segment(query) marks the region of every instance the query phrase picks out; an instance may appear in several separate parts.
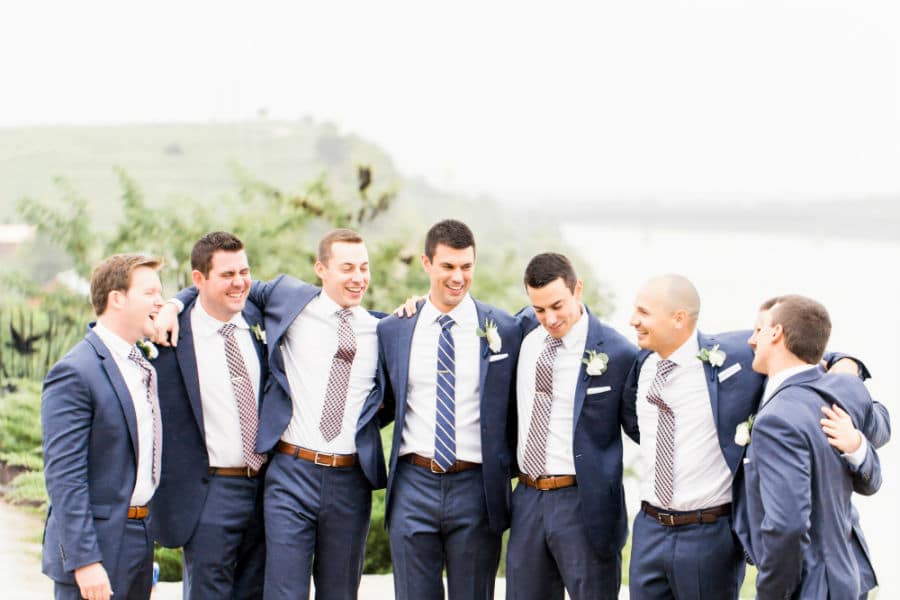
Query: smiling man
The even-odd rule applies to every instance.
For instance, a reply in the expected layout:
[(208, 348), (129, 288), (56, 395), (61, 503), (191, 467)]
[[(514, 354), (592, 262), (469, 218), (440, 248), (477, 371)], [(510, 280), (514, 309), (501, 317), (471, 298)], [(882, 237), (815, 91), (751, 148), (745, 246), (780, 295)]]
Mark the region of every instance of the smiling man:
[(621, 551), (628, 531), (624, 501), (621, 426), (631, 429), (636, 425), (623, 423), (622, 399), (626, 380), (638, 350), (612, 328), (600, 322), (581, 302), (583, 284), (569, 260), (561, 254), (546, 253), (533, 257), (525, 271), (524, 284), (532, 306), (519, 313), (524, 333), (517, 369), (517, 459), (520, 475), (512, 500), (512, 519), (507, 558), (507, 597), (511, 599), (561, 600), (567, 590), (572, 600), (617, 599), (621, 580)]
[(58, 600), (94, 599), (147, 599), (151, 593), (153, 544), (148, 524), (148, 505), (159, 482), (162, 427), (156, 390), (157, 374), (136, 343), (153, 334), (153, 320), (162, 305), (160, 281), (157, 272), (162, 260), (134, 254), (110, 256), (94, 269), (91, 279), (91, 301), (98, 320), (83, 339), (49, 371), (43, 387), (41, 413), (46, 484), (50, 501), (43, 545), (43, 572), (55, 581), (54, 594)]
[(473, 279), (476, 257), (474, 235), (464, 223), (448, 219), (435, 224), (428, 232), (421, 262), (430, 280), (429, 293), (412, 319), (390, 316), (379, 323), (380, 370), (385, 376), (384, 402), (397, 405), (386, 504), (386, 520), (390, 536), (396, 598), (414, 600), (444, 599), (442, 577), (445, 567), (450, 600), (479, 600), (493, 597), (495, 575), (499, 563), (502, 533), (509, 524), (509, 502), (512, 459), (506, 431), (512, 378), (520, 341), (520, 331), (514, 319), (504, 311), (474, 300), (468, 293)]
[[(283, 274), (269, 282), (252, 282), (249, 299), (263, 310), (263, 322), (253, 328), (257, 337), (267, 343), (270, 378), (263, 397), (256, 451), (274, 453), (266, 474), (264, 508), (266, 538), (265, 599), (308, 598), (310, 587), (310, 575), (314, 576), (318, 600), (355, 598), (362, 573), (365, 545), (370, 519), (372, 490), (385, 487), (386, 477), (379, 427), (389, 422), (389, 412), (379, 411), (379, 399), (371, 393), (375, 385), (377, 358), (376, 325), (378, 317), (359, 306), (370, 281), (368, 252), (359, 233), (339, 228), (326, 234), (319, 243), (315, 272), (322, 281), (322, 289)], [(177, 300), (188, 303), (197, 295), (195, 290), (183, 290)], [(160, 316), (157, 336), (161, 337), (172, 324)]]
[(162, 348), (156, 366), (160, 375), (159, 396), (165, 427), (162, 482), (153, 503), (155, 536), (162, 545), (184, 548), (183, 577), (183, 596), (186, 600), (213, 598), (251, 599), (262, 596), (265, 559), (263, 520), (262, 472), (267, 456), (256, 451), (260, 395), (267, 375), (265, 345), (250, 330), (263, 319), (258, 307), (246, 301), (251, 287), (250, 268), (242, 241), (229, 232), (211, 232), (196, 242), (191, 252), (192, 278), (199, 297), (187, 303), (181, 316), (177, 348)]

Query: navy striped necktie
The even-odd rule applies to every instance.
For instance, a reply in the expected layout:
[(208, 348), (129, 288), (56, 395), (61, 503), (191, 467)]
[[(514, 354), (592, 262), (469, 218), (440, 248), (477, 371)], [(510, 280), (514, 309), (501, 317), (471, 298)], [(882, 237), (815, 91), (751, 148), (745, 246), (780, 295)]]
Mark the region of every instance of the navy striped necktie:
[(454, 342), (450, 329), (455, 323), (449, 315), (443, 315), (437, 320), (441, 327), (438, 343), (437, 364), (436, 411), (435, 434), (434, 461), (443, 471), (449, 470), (456, 460), (455, 409), (455, 351)]

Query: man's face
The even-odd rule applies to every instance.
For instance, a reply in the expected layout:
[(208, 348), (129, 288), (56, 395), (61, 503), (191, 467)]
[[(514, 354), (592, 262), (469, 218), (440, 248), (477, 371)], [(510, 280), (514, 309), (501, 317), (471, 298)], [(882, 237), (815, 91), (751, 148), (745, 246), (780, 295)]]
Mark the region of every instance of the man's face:
[(208, 276), (204, 276), (200, 271), (194, 270), (192, 274), (192, 279), (198, 290), (200, 300), (204, 309), (213, 317), (221, 321), (226, 322), (243, 310), (248, 296), (251, 284), (251, 275), (245, 250), (233, 251), (218, 250), (213, 253)]
[(120, 303), (123, 328), (127, 333), (131, 341), (153, 336), (155, 331), (153, 322), (163, 304), (161, 283), (157, 271), (151, 267), (139, 266), (132, 271), (129, 289), (125, 292), (113, 292), (113, 294), (121, 294)]
[(754, 358), (752, 364), (753, 371), (763, 374), (768, 374), (769, 370), (768, 362), (771, 355), (771, 351), (775, 336), (777, 335), (777, 328), (771, 324), (771, 314), (770, 310), (763, 310), (758, 313), (752, 334), (748, 340), (748, 343), (754, 351)]
[(658, 352), (666, 356), (677, 348), (676, 342), (679, 332), (675, 315), (660, 292), (652, 286), (646, 286), (637, 293), (634, 305), (634, 311), (629, 324), (636, 329), (637, 343), (640, 348)]
[(472, 246), (462, 249), (456, 249), (444, 244), (437, 244), (433, 257), (430, 261), (426, 255), (422, 255), (422, 264), (430, 279), (429, 299), (443, 313), (448, 313), (461, 302), (470, 288), (475, 266), (475, 252)]
[(564, 280), (560, 277), (541, 288), (526, 287), (527, 293), (537, 318), (548, 334), (555, 338), (563, 338), (580, 318), (582, 313), (581, 299), (582, 289), (582, 281), (577, 281), (574, 292), (567, 287)]
[(331, 244), (331, 255), (326, 264), (317, 261), (315, 265), (315, 272), (322, 281), (323, 290), (329, 297), (341, 307), (346, 308), (359, 306), (370, 281), (369, 260), (365, 244), (338, 241)]

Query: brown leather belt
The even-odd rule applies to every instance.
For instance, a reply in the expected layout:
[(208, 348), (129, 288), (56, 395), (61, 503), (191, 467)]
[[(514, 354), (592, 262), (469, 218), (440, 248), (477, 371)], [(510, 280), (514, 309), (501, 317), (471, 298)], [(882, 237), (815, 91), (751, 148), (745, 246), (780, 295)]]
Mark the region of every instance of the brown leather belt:
[(566, 488), (576, 486), (577, 482), (575, 475), (558, 475), (554, 476), (550, 475), (545, 476), (541, 476), (535, 479), (530, 477), (524, 473), (520, 473), (518, 478), (520, 483), (540, 491), (546, 491)]
[(142, 506), (129, 506), (127, 518), (132, 519), (143, 520), (148, 516), (149, 512), (149, 505), (144, 505)]
[(481, 466), (481, 463), (470, 462), (468, 461), (456, 460), (449, 468), (445, 470), (435, 462), (432, 458), (428, 458), (417, 454), (407, 454), (400, 457), (400, 459), (417, 466), (429, 469), (432, 472), (438, 474), (461, 472)]
[(275, 448), (279, 452), (314, 463), (319, 466), (334, 467), (349, 467), (358, 464), (358, 458), (356, 454), (331, 454), (319, 452), (293, 445), (283, 441), (279, 441)]
[(253, 469), (248, 466), (244, 467), (210, 467), (209, 470), (210, 475), (217, 476), (233, 477), (256, 478), (261, 472)]
[(665, 526), (673, 527), (685, 525), (702, 523), (706, 524), (715, 522), (720, 517), (729, 515), (731, 512), (731, 504), (729, 503), (714, 507), (692, 511), (667, 511), (655, 507), (642, 500), (641, 506), (642, 510), (652, 518), (656, 519), (659, 523)]

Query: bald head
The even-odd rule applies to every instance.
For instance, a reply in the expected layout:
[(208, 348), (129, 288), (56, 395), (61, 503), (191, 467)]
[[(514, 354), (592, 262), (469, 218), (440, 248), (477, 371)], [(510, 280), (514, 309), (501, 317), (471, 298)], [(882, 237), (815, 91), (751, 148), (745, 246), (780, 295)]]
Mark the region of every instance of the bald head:
[(635, 300), (635, 309), (630, 323), (636, 330), (639, 347), (657, 352), (665, 359), (686, 341), (695, 328), (700, 308), (700, 299), (695, 287), (688, 279), (680, 275), (668, 274), (652, 278), (640, 289)]
[(695, 287), (686, 277), (676, 274), (664, 274), (652, 278), (645, 284), (643, 289), (659, 299), (661, 303), (673, 313), (683, 310), (692, 322), (696, 323), (700, 310), (700, 297)]

